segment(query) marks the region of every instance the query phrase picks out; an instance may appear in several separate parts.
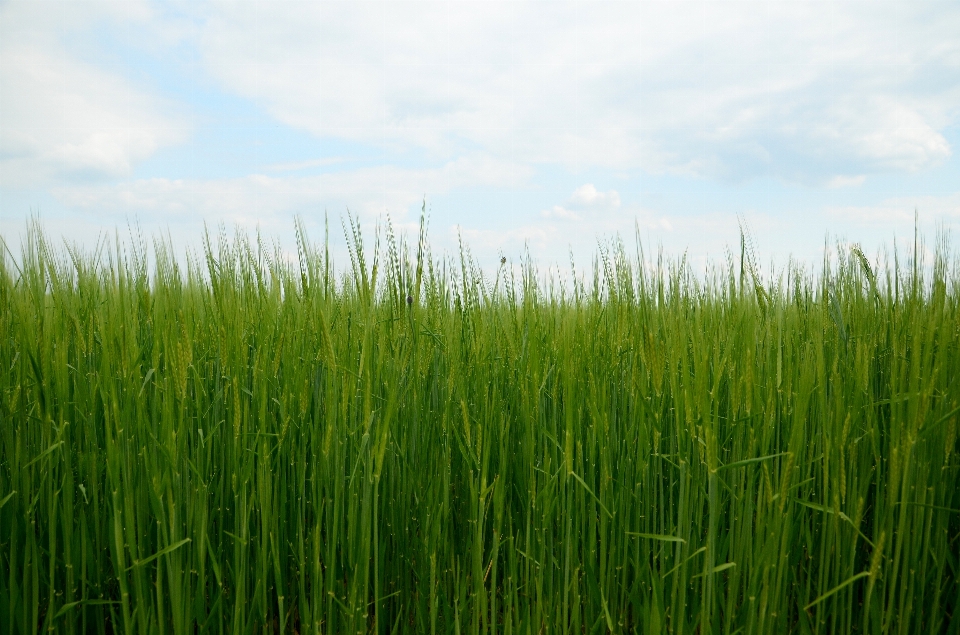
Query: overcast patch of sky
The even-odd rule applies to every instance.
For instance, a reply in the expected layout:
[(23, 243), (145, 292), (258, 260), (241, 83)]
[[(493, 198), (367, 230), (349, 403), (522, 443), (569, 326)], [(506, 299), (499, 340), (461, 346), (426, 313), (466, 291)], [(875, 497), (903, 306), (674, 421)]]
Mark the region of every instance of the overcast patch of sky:
[(85, 238), (134, 216), (147, 228), (168, 228), (179, 241), (195, 240), (204, 222), (236, 223), (290, 236), (296, 213), (317, 229), (324, 209), (336, 219), (349, 207), (368, 225), (388, 212), (394, 221), (410, 227), (426, 195), (437, 244), (454, 248), (461, 232), (483, 258), (529, 249), (547, 260), (564, 261), (571, 246), (587, 258), (600, 236), (640, 234), (675, 251), (720, 257), (725, 245), (735, 244), (741, 217), (753, 228), (762, 252), (817, 258), (825, 231), (873, 246), (912, 230), (914, 208), (928, 229), (960, 223), (955, 146), (960, 137), (960, 7), (954, 2), (638, 2), (332, 2), (286, 3), (8, 2), (0, 6), (0, 204), (4, 238), (17, 234), (29, 210), (40, 204), (49, 228)]

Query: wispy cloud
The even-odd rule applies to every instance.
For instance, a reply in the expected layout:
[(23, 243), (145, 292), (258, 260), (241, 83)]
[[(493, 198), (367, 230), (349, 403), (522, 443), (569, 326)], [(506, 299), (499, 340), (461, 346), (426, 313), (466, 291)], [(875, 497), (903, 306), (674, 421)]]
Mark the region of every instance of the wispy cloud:
[(331, 166), (345, 162), (348, 159), (341, 157), (329, 157), (327, 158), (315, 159), (302, 161), (278, 163), (266, 166), (264, 170), (268, 172), (292, 172), (304, 170)]
[(173, 103), (154, 92), (138, 87), (121, 75), (74, 56), (55, 35), (109, 18), (122, 21), (144, 19), (141, 4), (133, 2), (114, 7), (91, 6), (86, 14), (87, 5), (58, 5), (55, 12), (45, 3), (10, 2), (0, 5), (0, 127), (0, 187), (22, 187), (64, 179), (83, 180), (130, 176), (135, 164), (159, 150), (182, 142), (190, 132), (190, 121)]
[(304, 176), (285, 176), (252, 175), (225, 179), (142, 179), (113, 184), (66, 185), (53, 189), (59, 200), (71, 208), (120, 214), (126, 213), (153, 214), (172, 220), (188, 216), (249, 224), (249, 219), (289, 218), (298, 214), (317, 214), (328, 208), (338, 214), (348, 209), (371, 221), (388, 212), (396, 219), (404, 219), (410, 207), (420, 202), (429, 191), (433, 195), (471, 187), (517, 187), (529, 178), (531, 171), (526, 166), (498, 162), (484, 156), (466, 156), (434, 169), (412, 169), (393, 167), (362, 168), (325, 174)]
[(432, 225), (442, 237), (455, 229), (490, 252), (532, 245), (548, 260), (564, 260), (568, 246), (590, 254), (598, 238), (641, 230), (674, 249), (717, 253), (737, 240), (737, 217), (752, 218), (759, 242), (778, 254), (808, 243), (818, 252), (825, 232), (888, 237), (890, 227), (911, 229), (913, 208), (958, 227), (954, 150), (960, 117), (960, 5), (953, 0), (872, 3), (799, 0), (792, 2), (466, 2), (164, 3), (130, 2), (0, 2), (0, 201), (5, 230), (42, 201), (72, 235), (83, 222), (111, 227), (131, 215), (188, 234), (205, 222), (268, 226), (287, 233), (292, 215), (353, 212), (369, 225), (389, 214), (397, 224), (411, 223), (424, 198), (439, 204)]
[(831, 189), (850, 188), (855, 188), (863, 185), (866, 180), (866, 175), (857, 175), (853, 176), (841, 175), (837, 175), (828, 180), (827, 187)]
[[(954, 106), (960, 99), (960, 8), (953, 2), (873, 6), (859, 3), (685, 3), (318, 3), (296, 13), (260, 11), (250, 4), (221, 5), (207, 24), (203, 50), (208, 67), (224, 86), (259, 102), (281, 121), (317, 135), (422, 149), (449, 158), (468, 146), (521, 162), (657, 171), (737, 180), (765, 175), (820, 184), (838, 175), (920, 170), (943, 162), (952, 151), (941, 130), (958, 116)], [(248, 47), (248, 34), (256, 29), (258, 47)]]
[(607, 192), (599, 192), (594, 185), (588, 183), (576, 189), (568, 200), (562, 205), (555, 205), (551, 209), (542, 211), (541, 215), (546, 218), (555, 218), (576, 221), (582, 220), (586, 217), (594, 217), (598, 214), (614, 211), (620, 207), (621, 203), (619, 194), (614, 189)]
[(926, 222), (933, 218), (952, 224), (960, 223), (960, 193), (953, 194), (891, 197), (872, 205), (832, 205), (827, 207), (827, 214), (837, 220), (862, 226), (885, 228), (891, 232), (898, 232), (902, 235), (907, 234), (912, 230), (916, 215)]

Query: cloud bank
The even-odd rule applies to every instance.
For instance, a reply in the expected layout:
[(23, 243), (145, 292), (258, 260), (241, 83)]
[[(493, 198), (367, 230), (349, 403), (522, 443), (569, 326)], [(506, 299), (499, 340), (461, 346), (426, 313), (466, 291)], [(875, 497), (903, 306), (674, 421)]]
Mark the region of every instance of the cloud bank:
[[(755, 219), (781, 246), (829, 229), (901, 226), (917, 205), (955, 223), (955, 188), (919, 178), (954, 165), (960, 106), (960, 5), (953, 0), (869, 3), (852, 1), (646, 0), (639, 2), (406, 1), (348, 2), (13, 2), (0, 5), (0, 214), (21, 217), (37, 193), (60, 204), (64, 216), (111, 224), (130, 214), (185, 228), (207, 221), (289, 228), (291, 215), (354, 212), (370, 222), (388, 212), (399, 223), (426, 198), (447, 201), (440, 227), (494, 249), (532, 244), (554, 255), (570, 244), (592, 245), (598, 235), (649, 231), (683, 249), (716, 249), (738, 216)], [(205, 155), (202, 144), (223, 144)], [(913, 192), (901, 186), (915, 176)], [(203, 171), (222, 160), (228, 167)]]
[(953, 151), (940, 130), (958, 117), (960, 85), (960, 11), (955, 3), (934, 1), (921, 3), (799, 2), (527, 2), (443, 2), (319, 3), (298, 6), (297, 18), (259, 3), (224, 3), (210, 13), (201, 45), (211, 73), (224, 87), (258, 102), (280, 121), (320, 137), (336, 137), (394, 148), (417, 147), (433, 156), (448, 158), (470, 147), (525, 163), (672, 173), (734, 180), (765, 176), (815, 184), (870, 173), (922, 170), (943, 162)]
[(187, 137), (189, 125), (173, 104), (153, 91), (138, 86), (120, 73), (84, 58), (63, 43), (72, 35), (108, 23), (126, 25), (148, 21), (151, 15), (141, 3), (40, 3), (8, 2), (0, 5), (0, 186), (7, 188), (67, 181), (85, 181), (130, 176), (135, 165), (160, 149), (181, 143)]

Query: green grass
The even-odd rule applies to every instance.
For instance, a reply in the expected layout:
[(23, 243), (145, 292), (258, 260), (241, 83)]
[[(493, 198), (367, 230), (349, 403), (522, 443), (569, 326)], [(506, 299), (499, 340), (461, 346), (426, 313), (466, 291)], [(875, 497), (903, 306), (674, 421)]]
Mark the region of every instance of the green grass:
[(425, 236), (409, 247), (387, 230), (373, 248), (352, 230), (346, 274), (336, 275), (327, 247), (310, 243), (298, 226), (299, 265), (243, 236), (208, 241), (205, 254), (180, 268), (172, 245), (139, 246), (83, 252), (51, 246), (35, 228), (16, 263), (6, 255), (0, 266), (0, 633), (602, 633), (959, 633), (960, 499), (956, 426), (960, 404), (960, 274), (945, 242), (926, 263), (902, 259), (876, 268), (858, 250), (833, 252), (816, 276), (793, 266), (766, 283), (754, 276), (748, 249), (700, 277), (681, 261), (646, 267), (616, 244), (600, 251), (591, 281), (575, 284), (543, 281), (529, 262), (484, 278), (468, 253), (454, 260), (431, 257)]

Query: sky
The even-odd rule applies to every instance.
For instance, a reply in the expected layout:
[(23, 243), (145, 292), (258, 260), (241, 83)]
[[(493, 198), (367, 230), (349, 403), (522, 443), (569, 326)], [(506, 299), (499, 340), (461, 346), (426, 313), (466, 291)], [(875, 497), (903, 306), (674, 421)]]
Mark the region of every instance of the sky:
[(256, 232), (292, 250), (295, 218), (301, 218), (311, 238), (321, 241), (328, 218), (332, 243), (341, 246), (348, 210), (370, 234), (388, 222), (413, 236), (425, 204), (434, 252), (457, 253), (461, 239), (483, 265), (530, 255), (542, 265), (589, 262), (600, 245), (618, 236), (632, 249), (638, 236), (645, 247), (704, 266), (739, 250), (740, 227), (747, 226), (761, 263), (818, 262), (826, 244), (860, 243), (869, 256), (913, 240), (915, 221), (927, 237), (960, 230), (960, 1), (827, 0), (433, 1), (189, 2), (0, 1), (0, 236), (15, 253), (31, 217), (39, 217), (50, 237), (90, 248), (101, 238), (137, 227), (147, 236), (163, 235), (184, 250), (200, 246), (205, 229)]

